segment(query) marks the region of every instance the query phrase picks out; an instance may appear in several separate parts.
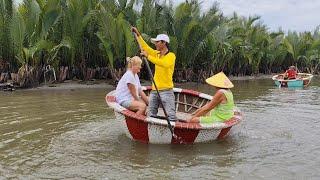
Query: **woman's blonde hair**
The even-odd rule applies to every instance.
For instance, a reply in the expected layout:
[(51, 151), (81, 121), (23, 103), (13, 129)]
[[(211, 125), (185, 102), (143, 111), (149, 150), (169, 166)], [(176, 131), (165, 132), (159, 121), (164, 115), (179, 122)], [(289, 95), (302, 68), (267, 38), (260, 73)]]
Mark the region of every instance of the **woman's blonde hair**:
[(127, 68), (132, 68), (132, 66), (136, 65), (140, 65), (141, 67), (142, 62), (141, 58), (137, 56), (135, 56), (131, 58), (129, 57), (126, 58), (127, 62)]

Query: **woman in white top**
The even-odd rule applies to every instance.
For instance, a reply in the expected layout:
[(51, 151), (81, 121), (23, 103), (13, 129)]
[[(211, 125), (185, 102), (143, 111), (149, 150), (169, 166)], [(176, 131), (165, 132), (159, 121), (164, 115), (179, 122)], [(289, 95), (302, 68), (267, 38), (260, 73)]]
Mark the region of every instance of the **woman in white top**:
[(125, 74), (123, 75), (118, 83), (116, 90), (116, 101), (122, 106), (133, 111), (136, 111), (137, 114), (145, 114), (146, 108), (146, 106), (148, 102), (148, 98), (144, 92), (142, 91), (140, 81), (138, 76), (137, 73), (139, 73), (141, 68), (142, 61), (140, 57), (136, 56), (135, 56), (131, 58), (127, 58), (127, 70)]

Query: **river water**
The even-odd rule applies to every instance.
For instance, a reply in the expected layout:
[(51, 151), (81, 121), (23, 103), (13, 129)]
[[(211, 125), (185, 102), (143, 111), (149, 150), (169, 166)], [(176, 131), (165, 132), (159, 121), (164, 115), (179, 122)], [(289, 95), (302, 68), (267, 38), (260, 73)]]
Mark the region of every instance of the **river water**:
[[(270, 79), (260, 80), (233, 81), (235, 85), (233, 91), (236, 104), (244, 112), (245, 118), (239, 125), (234, 127), (229, 137), (221, 141), (190, 145), (148, 145), (132, 141), (118, 131), (118, 127), (112, 110), (107, 107), (104, 100), (105, 95), (111, 88), (70, 89), (50, 90), (33, 89), (29, 90), (20, 90), (13, 92), (0, 92), (0, 179), (130, 179), (260, 179), (320, 179), (320, 77), (315, 77), (310, 87), (302, 89), (280, 89), (274, 86)], [(210, 86), (198, 84), (176, 84), (176, 86), (214, 94)]]

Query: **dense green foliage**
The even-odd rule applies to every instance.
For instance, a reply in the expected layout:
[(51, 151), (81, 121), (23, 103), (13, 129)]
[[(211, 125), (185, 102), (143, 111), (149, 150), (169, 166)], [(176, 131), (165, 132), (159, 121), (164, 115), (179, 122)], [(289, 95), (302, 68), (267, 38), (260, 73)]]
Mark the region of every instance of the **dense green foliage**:
[(276, 32), (270, 32), (266, 26), (259, 21), (260, 17), (239, 17), (236, 13), (231, 17), (225, 17), (215, 3), (208, 12), (201, 12), (200, 3), (196, 0), (190, 0), (175, 7), (172, 1), (140, 0), (25, 0), (16, 7), (12, 0), (0, 0), (0, 60), (10, 64), (9, 72), (17, 72), (19, 68), (24, 66), (39, 67), (50, 65), (58, 70), (60, 66), (67, 66), (71, 68), (80, 70), (79, 78), (84, 78), (87, 68), (107, 67), (112, 72), (125, 67), (125, 57), (134, 55), (138, 53), (138, 47), (130, 31), (130, 26), (137, 26), (147, 41), (159, 33), (166, 33), (171, 37), (170, 49), (176, 53), (177, 57), (175, 75), (177, 79), (200, 79), (195, 76), (207, 76), (222, 70), (231, 75), (250, 75), (261, 73), (281, 72), (290, 65), (297, 65), (300, 71), (319, 73), (320, 55), (320, 33), (318, 27), (312, 32), (299, 33), (292, 31), (286, 33), (280, 30)]

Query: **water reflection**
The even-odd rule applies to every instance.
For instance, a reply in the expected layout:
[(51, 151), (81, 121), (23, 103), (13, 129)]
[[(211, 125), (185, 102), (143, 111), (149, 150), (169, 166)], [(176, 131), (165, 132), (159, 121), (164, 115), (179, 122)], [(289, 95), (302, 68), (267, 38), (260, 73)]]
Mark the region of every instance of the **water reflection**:
[[(315, 179), (320, 176), (320, 172), (317, 167), (320, 162), (320, 132), (318, 131), (320, 111), (320, 79), (316, 76), (310, 87), (301, 89), (288, 89), (275, 87), (272, 81), (264, 80), (234, 81), (235, 87), (233, 91), (237, 106), (244, 112), (245, 120), (233, 129), (230, 136), (222, 141), (190, 145), (148, 145), (132, 141), (120, 132), (112, 110), (106, 107), (103, 96), (112, 89), (56, 90), (52, 91), (32, 90), (0, 93), (0, 97), (3, 103), (0, 104), (0, 165), (0, 178), (27, 179), (127, 179), (191, 179), (195, 178), (210, 179), (272, 179), (280, 177), (286, 179)], [(212, 87), (204, 84), (176, 84), (180, 87), (196, 90), (210, 94), (214, 93)]]
[[(271, 88), (269, 87), (273, 87), (273, 82), (267, 79), (263, 79), (261, 80), (236, 80), (232, 81), (235, 86), (232, 90), (234, 97), (235, 101), (241, 101), (241, 100), (257, 98), (257, 97), (262, 96), (267, 93), (267, 91)], [(212, 95), (215, 93), (215, 89), (211, 86), (206, 84), (194, 83), (189, 83), (187, 84), (175, 84), (178, 86), (182, 88), (191, 89), (202, 92), (207, 94)]]

